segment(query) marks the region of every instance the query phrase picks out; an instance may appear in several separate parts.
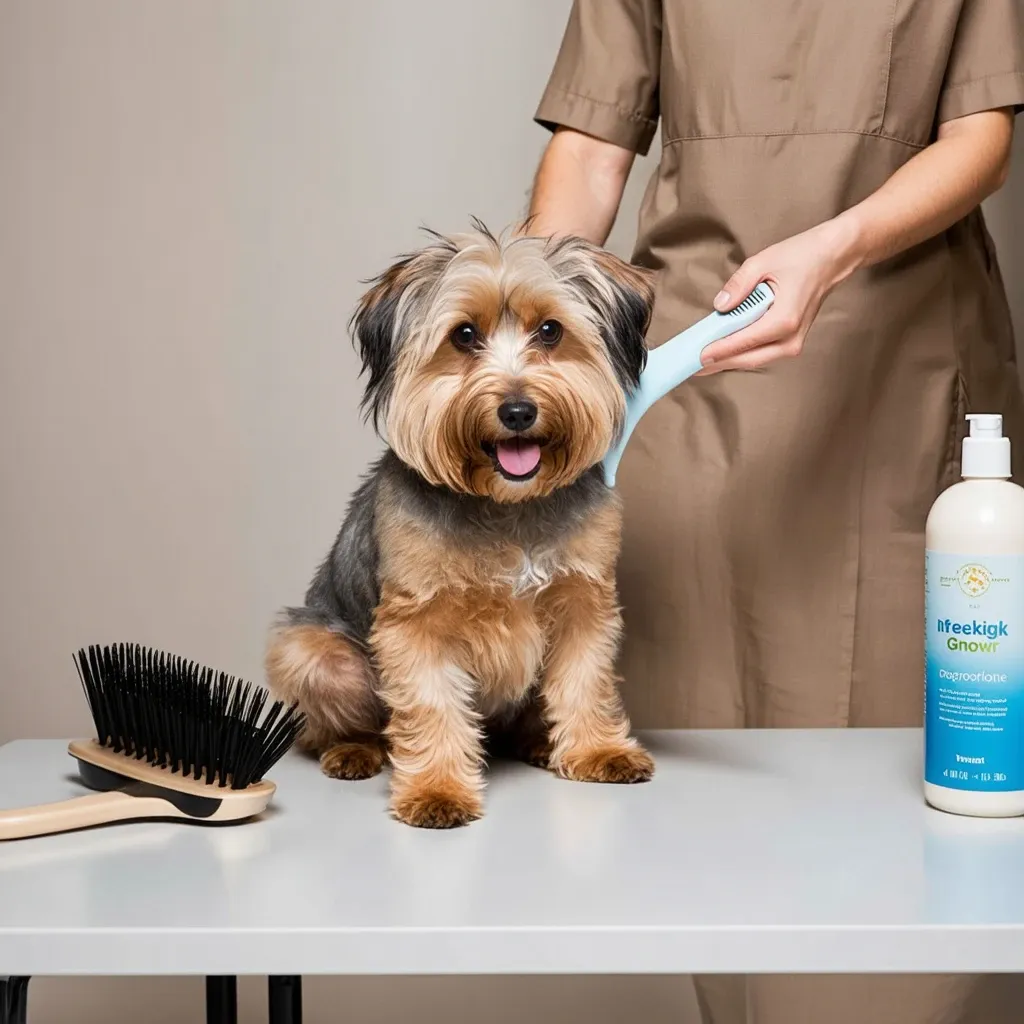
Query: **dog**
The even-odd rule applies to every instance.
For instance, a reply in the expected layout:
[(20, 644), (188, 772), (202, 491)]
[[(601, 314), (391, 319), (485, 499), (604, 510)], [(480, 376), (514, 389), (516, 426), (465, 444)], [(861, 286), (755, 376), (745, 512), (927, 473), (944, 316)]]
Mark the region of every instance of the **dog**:
[(366, 377), (364, 410), (389, 446), (355, 493), (334, 545), (310, 584), (303, 607), (285, 609), (271, 634), (265, 669), (274, 696), (298, 704), (307, 718), (299, 744), (317, 756), (326, 775), (347, 779), (368, 778), (392, 763), (390, 812), (408, 825), (432, 828), (460, 827), (482, 815), (484, 751), (509, 754), (576, 781), (633, 784), (651, 779), (655, 763), (634, 737), (619, 697), (614, 667), (622, 627), (614, 574), (620, 546), (621, 503), (603, 479), (600, 463), (623, 426), (626, 396), (639, 385), (653, 300), (651, 274), (579, 238), (547, 239), (519, 232), (496, 236), (475, 221), (472, 232), (434, 236), (371, 282), (350, 323)]

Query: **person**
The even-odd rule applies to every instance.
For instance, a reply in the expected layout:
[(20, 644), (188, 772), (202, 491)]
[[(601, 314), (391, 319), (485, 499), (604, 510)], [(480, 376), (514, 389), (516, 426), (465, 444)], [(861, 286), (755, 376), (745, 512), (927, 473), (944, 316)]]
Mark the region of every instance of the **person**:
[[(618, 478), (627, 511), (619, 578), (627, 623), (622, 669), (635, 723), (668, 727), (917, 726), (922, 718), (924, 524), (934, 497), (957, 479), (964, 415), (971, 410), (1003, 413), (1019, 480), (1024, 464), (1024, 409), (1008, 307), (995, 252), (978, 205), (1006, 181), (1015, 114), (1024, 104), (1024, 10), (1021, 0), (809, 0), (800, 4), (750, 0), (577, 0), (535, 119), (553, 131), (536, 176), (529, 232), (607, 240), (635, 153), (646, 153), (660, 123), (662, 151), (642, 204), (634, 260), (656, 272), (657, 299), (648, 341), (655, 346), (708, 313), (736, 306), (760, 280), (772, 284), (778, 300), (760, 322), (706, 350), (706, 369), (649, 410), (629, 444)], [(1020, 976), (885, 978), (698, 978), (698, 1001), (707, 1024), (1019, 1022), (1024, 998)]]

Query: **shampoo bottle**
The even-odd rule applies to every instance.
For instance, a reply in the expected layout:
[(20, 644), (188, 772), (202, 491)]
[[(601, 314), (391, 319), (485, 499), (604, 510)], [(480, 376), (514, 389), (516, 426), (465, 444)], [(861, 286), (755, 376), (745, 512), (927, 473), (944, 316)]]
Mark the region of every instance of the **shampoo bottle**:
[(946, 490), (933, 504), (926, 525), (925, 640), (925, 798), (933, 807), (958, 814), (999, 817), (1024, 814), (1024, 489), (1011, 482), (1010, 440), (1002, 436), (1002, 416), (993, 414), (969, 415), (970, 433), (962, 445), (962, 481)]

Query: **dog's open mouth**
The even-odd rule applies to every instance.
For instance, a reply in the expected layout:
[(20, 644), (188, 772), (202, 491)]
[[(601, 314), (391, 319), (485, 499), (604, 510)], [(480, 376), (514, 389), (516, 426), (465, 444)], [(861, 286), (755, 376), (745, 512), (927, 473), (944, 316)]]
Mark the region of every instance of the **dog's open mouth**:
[(533, 438), (513, 437), (492, 443), (486, 442), (482, 444), (483, 451), (491, 457), (497, 470), (506, 480), (520, 482), (532, 479), (541, 467), (541, 449), (543, 441)]

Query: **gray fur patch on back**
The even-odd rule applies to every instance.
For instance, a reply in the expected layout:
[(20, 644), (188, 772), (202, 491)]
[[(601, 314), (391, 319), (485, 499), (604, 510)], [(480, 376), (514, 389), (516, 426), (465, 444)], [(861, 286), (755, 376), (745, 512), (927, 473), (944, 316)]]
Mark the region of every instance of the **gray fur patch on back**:
[(323, 625), (342, 633), (364, 647), (372, 626), (374, 610), (379, 602), (378, 551), (374, 525), (381, 463), (379, 461), (369, 472), (351, 500), (344, 521), (331, 550), (316, 572), (306, 593), (304, 609), (289, 609), (289, 619), (296, 624), (306, 622)]

